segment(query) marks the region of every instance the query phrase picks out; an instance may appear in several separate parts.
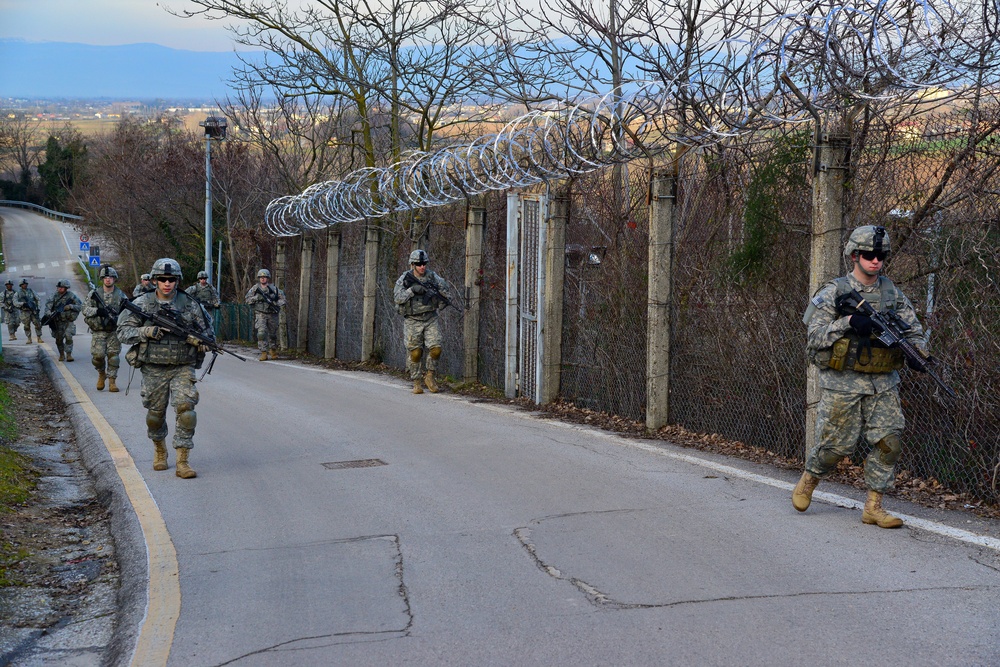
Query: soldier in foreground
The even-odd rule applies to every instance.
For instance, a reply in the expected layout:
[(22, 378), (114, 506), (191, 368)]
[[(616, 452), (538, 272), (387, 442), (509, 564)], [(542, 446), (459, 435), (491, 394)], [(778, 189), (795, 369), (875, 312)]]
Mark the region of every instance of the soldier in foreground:
[(7, 324), (10, 340), (16, 340), (16, 333), (19, 325), (19, 321), (14, 302), (15, 293), (13, 280), (8, 279), (5, 284), (5, 288), (0, 305), (2, 307), (4, 322)]
[[(167, 435), (166, 412), (168, 403), (174, 407), (176, 415), (173, 443), (177, 458), (175, 474), (185, 480), (198, 476), (189, 464), (189, 455), (192, 448), (197, 419), (195, 410), (199, 397), (195, 384), (195, 369), (201, 366), (208, 349), (194, 337), (181, 335), (166, 327), (151, 325), (150, 321), (131, 311), (123, 309), (119, 316), (117, 334), (121, 343), (133, 346), (126, 355), (127, 361), (142, 372), (142, 404), (147, 410), (146, 420), (148, 436), (154, 443), (154, 471), (167, 470), (168, 462), (165, 440)], [(146, 313), (167, 313), (175, 317), (186, 327), (214, 340), (210, 319), (202, 306), (186, 294), (177, 289), (182, 276), (179, 264), (171, 258), (161, 258), (155, 262), (150, 273), (155, 289), (136, 298), (133, 304)]]
[(82, 305), (78, 296), (70, 290), (70, 282), (65, 279), (60, 279), (57, 283), (56, 292), (47, 300), (43, 322), (50, 327), (59, 353), (59, 361), (74, 362), (73, 351), (73, 337), (76, 332), (75, 320), (79, 317)]
[(128, 300), (128, 296), (116, 286), (118, 275), (114, 267), (106, 266), (100, 270), (101, 285), (90, 292), (82, 314), (93, 335), (91, 346), (92, 364), (98, 372), (96, 387), (99, 391), (104, 389), (106, 380), (109, 392), (114, 393), (119, 391), (116, 381), (120, 364), (121, 343), (117, 335), (117, 324), (123, 301)]
[(141, 274), (140, 283), (135, 286), (132, 293), (133, 298), (139, 296), (144, 293), (154, 291), (156, 286), (152, 284), (150, 274)]
[(822, 286), (813, 298), (804, 319), (808, 327), (807, 349), (813, 362), (819, 367), (819, 383), (822, 393), (817, 409), (815, 446), (808, 452), (804, 473), (793, 491), (792, 500), (796, 510), (803, 512), (809, 507), (813, 492), (821, 479), (829, 475), (842, 459), (853, 454), (861, 435), (874, 447), (865, 462), (864, 477), (868, 493), (862, 516), (863, 523), (898, 529), (904, 522), (885, 511), (881, 505), (884, 492), (893, 486), (895, 465), (901, 453), (900, 435), (905, 425), (898, 392), (900, 377), (897, 371), (904, 365), (904, 355), (898, 347), (887, 347), (872, 335), (881, 332), (872, 318), (848, 306), (854, 289), (879, 313), (893, 312), (907, 325), (906, 338), (922, 351), (925, 345), (922, 329), (911, 303), (893, 282), (880, 274), (890, 250), (890, 239), (882, 226), (862, 226), (853, 230), (843, 252), (853, 271)]
[(271, 273), (266, 269), (260, 269), (257, 274), (258, 283), (248, 291), (245, 297), (246, 303), (252, 306), (255, 314), (255, 327), (260, 355), (258, 360), (263, 361), (269, 359), (273, 360), (277, 358), (279, 316), (280, 310), (286, 303), (285, 295), (282, 291), (270, 283)]
[(39, 299), (33, 290), (28, 287), (28, 282), (27, 278), (22, 278), (19, 284), (19, 288), (14, 297), (14, 305), (19, 311), (20, 323), (24, 325), (27, 344), (31, 344), (31, 325), (35, 325), (36, 339), (38, 343), (42, 342), (41, 334), (40, 307)]
[[(422, 394), (424, 385), (434, 394), (440, 390), (434, 377), (437, 362), (442, 352), (442, 336), (437, 311), (448, 306), (447, 283), (433, 271), (427, 268), (429, 257), (423, 249), (413, 250), (409, 256), (410, 270), (402, 274), (397, 280), (394, 287), (394, 300), (400, 313), (404, 316), (404, 343), (408, 352), (407, 368), (413, 381), (413, 394)], [(426, 358), (424, 352), (425, 346), (427, 350)]]

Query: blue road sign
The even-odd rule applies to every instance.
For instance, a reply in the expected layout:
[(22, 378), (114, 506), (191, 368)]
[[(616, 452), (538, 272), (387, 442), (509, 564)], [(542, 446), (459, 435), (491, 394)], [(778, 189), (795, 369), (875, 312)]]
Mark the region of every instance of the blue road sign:
[(95, 255), (89, 257), (89, 266), (94, 266), (99, 267), (100, 265), (100, 257)]
[(89, 251), (90, 246), (89, 241), (83, 242), (85, 241), (81, 241), (80, 244), (80, 251), (83, 252)]

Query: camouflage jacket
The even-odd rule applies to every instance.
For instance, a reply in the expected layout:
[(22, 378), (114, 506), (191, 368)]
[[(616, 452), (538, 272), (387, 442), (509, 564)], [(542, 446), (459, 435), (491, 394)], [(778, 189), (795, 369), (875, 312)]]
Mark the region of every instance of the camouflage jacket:
[(3, 293), (2, 302), (2, 309), (7, 312), (10, 313), (14, 312), (15, 308), (15, 302), (16, 290), (7, 290), (5, 289)]
[(410, 271), (404, 272), (397, 280), (394, 287), (394, 300), (400, 313), (407, 317), (414, 317), (424, 320), (429, 319), (436, 315), (437, 310), (446, 306), (444, 302), (432, 296), (426, 292), (418, 295), (413, 293), (412, 284), (408, 287), (403, 285), (412, 281), (406, 278), (410, 275), (412, 280), (423, 285), (432, 285), (439, 293), (448, 298), (448, 285), (446, 281), (433, 271), (428, 269), (423, 278), (419, 278)]
[[(128, 300), (128, 296), (115, 285), (111, 293), (106, 293), (102, 286), (89, 292), (88, 299), (82, 311), (86, 323), (93, 332), (114, 332), (117, 327), (117, 316), (122, 310), (122, 301)], [(100, 300), (113, 318), (110, 322), (99, 315), (95, 300)]]
[(202, 286), (199, 281), (185, 289), (185, 293), (194, 298), (207, 308), (218, 308), (220, 305), (220, 300), (218, 292), (213, 286), (209, 284)]
[(14, 300), (14, 306), (21, 310), (29, 310), (38, 313), (40, 304), (37, 296), (33, 290), (29, 288), (21, 288), (15, 293)]
[(251, 305), (255, 313), (272, 314), (277, 314), (286, 303), (285, 293), (273, 285), (269, 283), (266, 288), (261, 288), (258, 283), (248, 291), (245, 298), (246, 303)]
[(74, 292), (67, 290), (65, 294), (60, 295), (57, 291), (47, 300), (45, 308), (45, 314), (54, 313), (57, 309), (62, 308), (61, 312), (48, 323), (54, 325), (60, 322), (71, 322), (76, 320), (79, 316), (82, 309), (82, 304), (79, 298)]
[[(835, 301), (838, 295), (856, 289), (875, 310), (881, 312), (892, 309), (910, 328), (905, 337), (921, 350), (926, 347), (923, 330), (912, 305), (905, 295), (886, 277), (880, 275), (874, 284), (867, 287), (850, 274), (824, 284), (816, 293), (811, 302), (817, 307), (808, 324), (807, 350), (815, 362), (820, 353), (830, 350), (838, 340), (850, 334), (849, 316), (841, 316), (837, 311)], [(819, 383), (821, 388), (850, 393), (871, 395), (883, 392), (898, 385), (900, 378), (897, 371), (876, 374), (859, 372), (846, 369), (838, 371), (817, 362), (819, 369)]]
[[(117, 324), (117, 336), (122, 343), (128, 345), (138, 345), (140, 357), (147, 363), (153, 363), (170, 365), (191, 364), (199, 364), (204, 355), (198, 353), (195, 347), (187, 344), (185, 336), (172, 332), (165, 334), (158, 340), (149, 340), (140, 332), (140, 328), (147, 326), (155, 326), (152, 322), (131, 311), (123, 309), (119, 316)], [(159, 301), (155, 291), (145, 293), (134, 299), (133, 303), (145, 313), (156, 313), (164, 309), (170, 309), (176, 312), (185, 326), (214, 340), (210, 318), (204, 308), (196, 301), (183, 292), (175, 292), (170, 301), (164, 302)]]

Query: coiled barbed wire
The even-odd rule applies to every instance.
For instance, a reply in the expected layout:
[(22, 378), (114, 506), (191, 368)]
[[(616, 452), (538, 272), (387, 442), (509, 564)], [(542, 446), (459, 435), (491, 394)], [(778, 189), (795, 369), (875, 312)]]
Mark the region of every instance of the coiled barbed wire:
[(755, 130), (768, 124), (798, 122), (859, 103), (887, 102), (908, 92), (960, 85), (987, 72), (996, 77), (999, 0), (985, 0), (978, 15), (964, 14), (946, 0), (885, 0), (844, 4), (817, 1), (798, 13), (781, 15), (748, 36), (701, 49), (688, 72), (679, 73), (669, 81), (637, 82), (592, 101), (570, 102), (524, 113), (494, 134), (432, 152), (413, 152), (393, 165), (358, 169), (341, 180), (318, 183), (297, 194), (271, 200), (264, 216), (268, 231), (277, 236), (290, 236), (336, 224), (380, 218), (390, 213), (451, 204), (488, 191), (531, 186), (545, 181), (579, 175), (642, 158), (651, 159), (678, 145), (697, 146)]

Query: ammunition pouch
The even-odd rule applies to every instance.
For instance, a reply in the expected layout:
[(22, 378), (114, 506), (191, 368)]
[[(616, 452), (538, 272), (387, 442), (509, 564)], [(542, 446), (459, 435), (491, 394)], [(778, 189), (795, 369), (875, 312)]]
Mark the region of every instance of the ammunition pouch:
[(828, 367), (836, 371), (851, 370), (856, 372), (876, 374), (890, 373), (903, 367), (905, 363), (905, 356), (900, 348), (887, 348), (875, 339), (867, 339), (863, 342), (856, 336), (844, 336), (836, 341), (830, 349), (817, 352), (813, 360), (822, 367)]
[[(153, 341), (143, 342), (138, 345), (138, 360), (143, 364), (176, 365), (195, 365), (199, 362), (197, 349), (183, 340), (176, 340), (165, 337), (159, 341)], [(137, 349), (134, 345), (126, 357), (127, 361), (131, 351)], [(129, 361), (132, 366), (139, 367)]]

